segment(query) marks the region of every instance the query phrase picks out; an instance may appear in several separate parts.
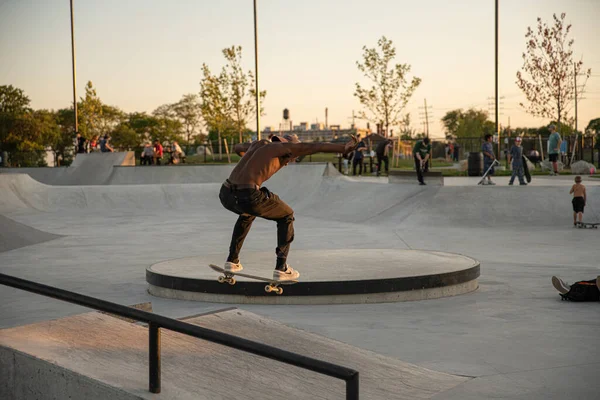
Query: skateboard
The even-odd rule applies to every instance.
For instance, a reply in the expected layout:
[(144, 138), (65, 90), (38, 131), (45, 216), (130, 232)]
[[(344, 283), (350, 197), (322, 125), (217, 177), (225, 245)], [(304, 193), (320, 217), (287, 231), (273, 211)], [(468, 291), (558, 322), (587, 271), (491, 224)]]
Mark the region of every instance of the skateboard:
[(217, 280), (220, 283), (227, 283), (234, 286), (236, 282), (235, 275), (270, 283), (264, 287), (266, 293), (274, 292), (280, 296), (283, 292), (283, 288), (279, 285), (289, 285), (294, 284), (299, 282), (297, 280), (287, 281), (281, 281), (253, 275), (243, 273), (235, 272), (230, 272), (226, 271), (222, 268), (213, 264), (209, 264), (209, 267), (214, 270), (223, 274), (224, 275), (219, 276)]
[(500, 165), (500, 164), (497, 159), (494, 159), (491, 165), (487, 170), (482, 177), (482, 178), (478, 183), (478, 185), (483, 185), (483, 183), (488, 174), (491, 170), (496, 164)]
[(589, 228), (594, 229), (598, 229), (598, 226), (600, 223), (579, 222), (577, 222), (577, 223), (577, 227), (580, 228), (585, 229)]
[(530, 161), (526, 158), (528, 157), (522, 156), (522, 161), (524, 173), (527, 183), (531, 183), (531, 179), (532, 180), (528, 165), (528, 161)]

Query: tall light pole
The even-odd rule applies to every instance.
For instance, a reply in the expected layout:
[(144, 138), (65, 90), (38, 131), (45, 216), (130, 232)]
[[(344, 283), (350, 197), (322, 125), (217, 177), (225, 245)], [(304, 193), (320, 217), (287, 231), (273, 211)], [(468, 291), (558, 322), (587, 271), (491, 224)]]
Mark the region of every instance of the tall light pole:
[(258, 42), (257, 19), (257, 0), (254, 0), (254, 27), (255, 61), (255, 76), (256, 114), (256, 120), (257, 140), (261, 140), (260, 121), (261, 108), (260, 107), (259, 77), (258, 64)]
[(498, 136), (498, 156), (500, 156), (501, 143), (499, 125), (499, 107), (498, 78), (498, 10), (498, 6), (499, 0), (495, 0), (495, 129)]
[(73, 4), (73, 0), (70, 0), (71, 29), (71, 34), (72, 56), (72, 67), (73, 89), (74, 116), (74, 124), (75, 133), (78, 133), (78, 109), (77, 105), (76, 82), (76, 61), (75, 50), (74, 27), (74, 19)]

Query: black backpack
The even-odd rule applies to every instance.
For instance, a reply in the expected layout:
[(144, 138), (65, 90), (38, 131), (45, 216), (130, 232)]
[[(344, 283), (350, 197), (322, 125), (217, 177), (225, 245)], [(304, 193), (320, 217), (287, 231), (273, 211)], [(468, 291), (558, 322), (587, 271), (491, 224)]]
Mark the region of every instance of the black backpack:
[(600, 291), (596, 283), (596, 279), (591, 281), (582, 281), (574, 283), (570, 288), (569, 292), (560, 295), (564, 301), (565, 300), (578, 302), (591, 301), (600, 301)]

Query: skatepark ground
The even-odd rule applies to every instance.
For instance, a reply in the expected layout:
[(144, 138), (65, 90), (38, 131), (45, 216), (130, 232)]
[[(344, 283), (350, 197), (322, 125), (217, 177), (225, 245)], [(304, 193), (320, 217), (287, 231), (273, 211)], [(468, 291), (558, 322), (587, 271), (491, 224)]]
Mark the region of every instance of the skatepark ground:
[[(600, 373), (599, 304), (562, 302), (549, 281), (554, 274), (570, 282), (600, 276), (598, 257), (599, 230), (573, 228), (569, 190), (573, 177), (536, 177), (530, 186), (506, 186), (508, 178), (497, 178), (498, 186), (477, 186), (477, 178), (446, 178), (443, 186), (419, 186), (414, 183), (390, 184), (386, 178), (353, 178), (338, 175), (329, 164), (297, 164), (286, 167), (265, 184), (296, 210), (296, 235), (288, 262), (302, 273), (303, 266), (294, 262), (294, 250), (393, 249), (422, 249), (464, 254), (481, 262), (479, 289), (468, 294), (432, 300), (378, 304), (318, 305), (237, 305), (239, 309), (312, 333), (429, 370), (467, 378), (464, 382), (429, 397), (436, 399), (529, 399), (600, 398), (595, 384)], [(73, 170), (56, 178), (46, 171), (35, 180), (25, 173), (0, 173), (0, 272), (124, 304), (152, 302), (154, 312), (176, 318), (222, 309), (227, 305), (165, 299), (148, 295), (144, 272), (148, 266), (162, 260), (211, 254), (216, 264), (224, 262), (235, 216), (222, 208), (216, 194), (232, 166), (156, 167), (122, 167), (119, 160), (111, 160), (112, 171), (101, 171), (101, 180), (87, 186)], [(79, 314), (90, 310), (7, 287), (0, 287), (0, 328), (10, 328)], [(275, 247), (275, 225), (270, 221), (256, 220), (242, 251), (269, 251)], [(589, 198), (584, 220), (600, 221), (600, 182), (584, 178)], [(61, 186), (39, 182), (59, 178)], [(369, 260), (360, 260), (367, 271)], [(254, 266), (245, 265), (249, 274)]]

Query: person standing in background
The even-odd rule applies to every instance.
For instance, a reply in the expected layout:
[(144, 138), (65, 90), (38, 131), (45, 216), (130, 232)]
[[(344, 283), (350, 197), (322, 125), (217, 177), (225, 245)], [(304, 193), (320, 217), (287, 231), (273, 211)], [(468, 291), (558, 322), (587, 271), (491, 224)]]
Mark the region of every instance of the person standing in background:
[(431, 147), (430, 140), (427, 136), (426, 138), (417, 141), (413, 149), (413, 154), (417, 176), (420, 185), (426, 185), (423, 176), (423, 172), (428, 172), (428, 162), (431, 151)]
[(560, 151), (560, 148), (562, 140), (558, 132), (556, 132), (556, 127), (552, 124), (548, 127), (551, 133), (548, 140), (548, 149), (549, 161), (551, 162), (553, 170), (550, 173), (551, 176), (555, 176), (559, 174), (558, 169), (558, 159)]

